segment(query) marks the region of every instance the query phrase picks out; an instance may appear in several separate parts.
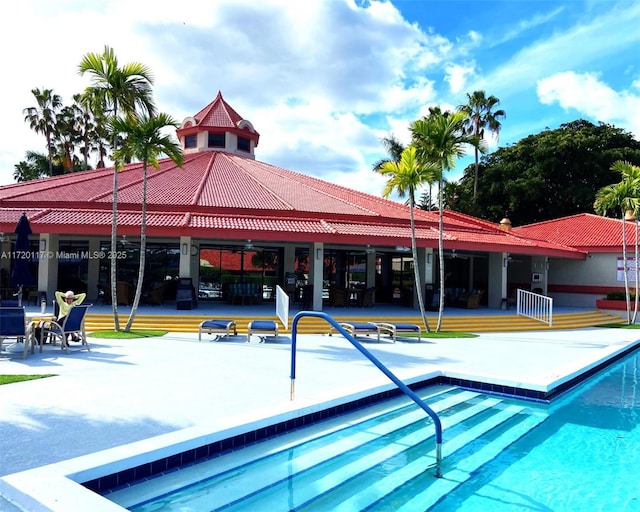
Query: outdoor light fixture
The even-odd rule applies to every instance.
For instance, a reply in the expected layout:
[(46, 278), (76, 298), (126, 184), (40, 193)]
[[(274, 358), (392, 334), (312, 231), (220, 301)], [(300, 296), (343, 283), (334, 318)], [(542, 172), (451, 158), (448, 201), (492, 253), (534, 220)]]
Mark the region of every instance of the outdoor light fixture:
[(322, 259), (322, 249), (318, 248), (316, 250), (316, 259), (318, 260)]
[(182, 255), (187, 255), (188, 253), (189, 248), (188, 244), (184, 243), (183, 245), (182, 243)]
[(47, 251), (46, 250), (46, 241), (45, 239), (41, 239), (39, 243), (40, 251), (41, 252)]
[(432, 263), (432, 254), (430, 253), (428, 254), (427, 255), (427, 263), (430, 264)]
[(369, 245), (367, 245), (366, 252), (368, 254), (370, 254), (375, 253), (375, 249), (373, 248)]
[(8, 237), (7, 236), (6, 237), (4, 233), (0, 233), (0, 242), (4, 242), (8, 241)]
[(505, 268), (507, 268), (509, 263), (509, 258), (507, 257), (503, 259), (503, 264)]
[(199, 247), (195, 245), (191, 245), (191, 256), (195, 256), (197, 255), (199, 251)]

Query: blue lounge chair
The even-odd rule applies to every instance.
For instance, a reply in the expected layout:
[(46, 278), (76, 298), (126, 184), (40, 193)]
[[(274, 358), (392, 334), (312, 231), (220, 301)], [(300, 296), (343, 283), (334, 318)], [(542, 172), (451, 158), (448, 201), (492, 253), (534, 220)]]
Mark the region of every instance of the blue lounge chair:
[(217, 333), (216, 340), (223, 335), (228, 339), (231, 330), (233, 329), (233, 334), (237, 336), (237, 327), (235, 321), (231, 320), (214, 319), (203, 321), (199, 326), (199, 341), (201, 341), (202, 332), (209, 334)]
[[(2, 350), (2, 345), (5, 338), (16, 338), (16, 343), (23, 342), (23, 357), (25, 359), (30, 345), (34, 343), (33, 336), (33, 331), (31, 323), (27, 324), (24, 307), (19, 307), (0, 307), (0, 353)], [(33, 345), (32, 350), (33, 353)]]
[[(371, 334), (376, 334), (378, 343), (380, 340), (380, 327), (374, 323), (370, 322), (363, 323), (339, 322), (339, 325), (355, 338), (359, 335), (364, 335), (368, 336)], [(335, 329), (332, 327), (329, 332), (330, 337)]]
[(275, 321), (267, 320), (254, 320), (248, 324), (248, 332), (247, 341), (250, 343), (252, 334), (271, 334), (275, 335), (275, 340), (278, 341), (278, 325)]
[(61, 348), (68, 352), (70, 347), (66, 338), (70, 335), (74, 335), (78, 337), (82, 344), (81, 349), (90, 350), (85, 328), (85, 317), (88, 309), (92, 305), (75, 305), (70, 310), (68, 314), (62, 319), (62, 323), (55, 321), (51, 321), (43, 335), (43, 339), (46, 333), (54, 338), (59, 337), (61, 340)]
[(397, 338), (397, 333), (417, 333), (418, 342), (421, 338), (421, 327), (417, 325), (411, 324), (407, 324), (401, 323), (397, 324), (386, 322), (373, 322), (378, 326), (382, 334), (387, 334), (392, 337), (394, 344)]

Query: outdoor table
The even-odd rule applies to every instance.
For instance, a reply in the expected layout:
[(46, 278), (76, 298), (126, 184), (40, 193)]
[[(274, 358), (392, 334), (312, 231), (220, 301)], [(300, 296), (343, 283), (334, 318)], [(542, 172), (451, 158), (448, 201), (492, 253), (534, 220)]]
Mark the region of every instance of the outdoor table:
[[(35, 326), (36, 322), (43, 321), (55, 321), (56, 317), (53, 313), (31, 312), (25, 312), (25, 317), (30, 327), (28, 339), (24, 343), (31, 343), (31, 354), (35, 353), (35, 348), (34, 346), (36, 341), (38, 342), (40, 348), (40, 352), (44, 351), (43, 350), (43, 341), (42, 337), (44, 329), (41, 330), (40, 340), (35, 339)], [(27, 349), (25, 344), (25, 354)]]

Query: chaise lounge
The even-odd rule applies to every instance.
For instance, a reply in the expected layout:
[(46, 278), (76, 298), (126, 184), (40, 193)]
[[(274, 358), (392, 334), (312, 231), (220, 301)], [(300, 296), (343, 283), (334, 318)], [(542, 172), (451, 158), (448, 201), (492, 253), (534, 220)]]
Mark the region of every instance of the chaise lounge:
[(248, 330), (247, 341), (250, 342), (252, 334), (270, 334), (275, 335), (275, 340), (278, 341), (278, 325), (275, 321), (267, 320), (254, 320), (248, 324)]
[[(368, 336), (371, 334), (376, 334), (378, 343), (380, 340), (380, 327), (374, 323), (369, 322), (363, 323), (341, 322), (338, 324), (354, 338), (360, 335), (364, 335)], [(335, 330), (332, 326), (329, 331), (329, 336), (331, 336)]]
[(234, 335), (237, 335), (237, 327), (235, 321), (231, 320), (212, 319), (204, 321), (199, 325), (199, 341), (201, 341), (202, 333), (205, 332), (208, 334), (217, 334), (216, 340), (223, 335), (228, 339), (231, 330), (233, 329)]
[(381, 334), (386, 334), (392, 337), (394, 343), (396, 342), (398, 333), (417, 333), (417, 338), (419, 342), (421, 339), (421, 327), (417, 325), (413, 324), (396, 324), (385, 322), (373, 322), (378, 326), (380, 330)]

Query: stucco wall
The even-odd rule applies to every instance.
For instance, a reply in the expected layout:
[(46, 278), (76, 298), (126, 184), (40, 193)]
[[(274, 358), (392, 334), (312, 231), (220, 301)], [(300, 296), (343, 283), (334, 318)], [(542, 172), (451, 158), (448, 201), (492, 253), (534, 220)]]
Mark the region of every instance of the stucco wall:
[[(588, 287), (596, 287), (618, 289), (624, 286), (623, 282), (617, 280), (617, 258), (622, 254), (618, 253), (596, 253), (590, 255), (584, 260), (551, 259), (549, 269), (549, 284), (552, 288), (548, 294), (554, 298), (555, 304), (561, 306), (595, 307), (595, 299), (603, 298), (606, 294), (604, 290), (600, 291), (589, 290)], [(553, 291), (553, 284), (577, 288), (575, 293), (570, 290), (561, 292)]]

